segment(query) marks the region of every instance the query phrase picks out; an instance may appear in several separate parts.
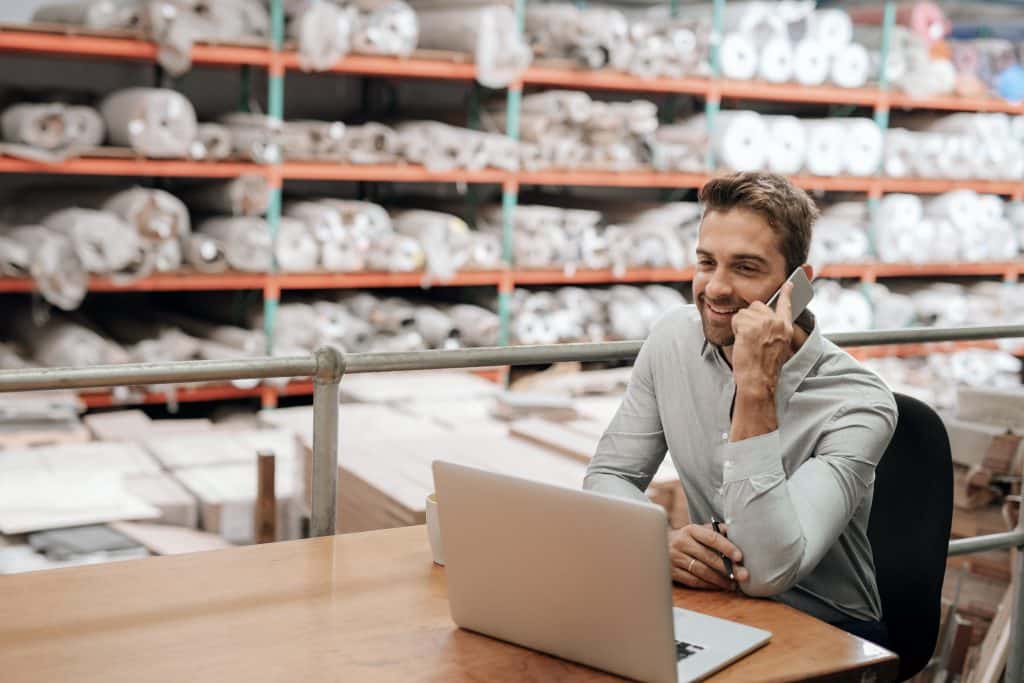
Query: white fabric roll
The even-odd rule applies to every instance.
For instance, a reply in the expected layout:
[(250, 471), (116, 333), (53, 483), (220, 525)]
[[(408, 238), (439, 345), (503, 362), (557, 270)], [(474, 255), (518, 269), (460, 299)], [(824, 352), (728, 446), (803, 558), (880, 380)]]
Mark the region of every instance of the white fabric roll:
[(751, 80), (757, 73), (759, 58), (756, 45), (750, 37), (742, 33), (727, 33), (721, 43), (719, 55), (722, 75), (726, 78), (738, 80)]
[(767, 148), (766, 152), (767, 168), (772, 172), (784, 174), (796, 174), (804, 167), (807, 144), (807, 134), (800, 120), (793, 116), (771, 116), (763, 118), (767, 124)]
[(320, 263), (320, 247), (308, 228), (302, 221), (282, 216), (280, 220), (274, 247), (279, 269), (284, 272), (306, 272), (314, 270)]
[(232, 144), (230, 131), (223, 125), (211, 123), (200, 123), (197, 127), (196, 137), (190, 148), (189, 156), (196, 160), (204, 160), (217, 161), (229, 158), (232, 151)]
[(886, 176), (891, 177), (907, 177), (913, 175), (915, 169), (913, 161), (915, 154), (915, 135), (910, 131), (896, 128), (885, 131), (885, 139), (884, 152), (885, 156), (883, 169)]
[(869, 79), (871, 62), (868, 52), (861, 44), (851, 43), (842, 47), (834, 54), (830, 70), (830, 78), (832, 82), (841, 87), (850, 88), (856, 88), (863, 87)]
[(55, 211), (44, 220), (45, 227), (68, 237), (81, 263), (89, 272), (99, 274), (112, 274), (135, 271), (143, 265), (143, 245), (135, 229), (113, 214), (107, 212), (76, 208)]
[(73, 310), (80, 305), (86, 294), (88, 282), (88, 273), (81, 263), (70, 239), (65, 235), (52, 231), (41, 225), (24, 225), (0, 230), (0, 273), (14, 277), (31, 276), (39, 292), (46, 301), (63, 310)]
[(844, 133), (842, 143), (843, 168), (847, 174), (858, 176), (864, 176), (873, 175), (879, 168), (882, 162), (883, 148), (883, 132), (873, 120), (865, 118), (842, 119)]
[(751, 111), (721, 111), (717, 116), (711, 138), (712, 148), (719, 163), (737, 171), (754, 171), (764, 168), (766, 160), (766, 139), (767, 129), (760, 115)]
[(77, 25), (93, 29), (125, 29), (137, 25), (138, 17), (138, 2), (119, 0), (78, 0), (74, 2), (48, 3), (35, 8), (31, 21), (35, 23), (53, 23)]
[(793, 56), (793, 77), (800, 84), (809, 86), (822, 85), (829, 76), (831, 62), (829, 53), (826, 47), (814, 39), (806, 38), (796, 44)]
[(897, 225), (906, 226), (916, 224), (924, 218), (924, 209), (920, 197), (910, 194), (892, 193), (884, 196), (879, 203), (878, 217), (879, 221)]
[(273, 250), (269, 227), (264, 219), (254, 217), (209, 218), (199, 225), (198, 231), (218, 240), (223, 247), (228, 265), (235, 270), (250, 272), (266, 272), (270, 270)]
[(184, 261), (199, 272), (206, 273), (220, 273), (229, 269), (223, 246), (216, 238), (204, 234), (194, 233), (185, 240), (184, 251)]
[(477, 81), (482, 85), (492, 88), (504, 88), (520, 76), (532, 61), (532, 52), (516, 28), (517, 23), (512, 8), (505, 6), (494, 5), (481, 7), (418, 9), (420, 27), (420, 47), (428, 49), (457, 50), (474, 54)]
[(182, 239), (191, 233), (191, 225), (188, 210), (182, 201), (166, 191), (137, 186), (111, 195), (102, 205), (101, 209), (117, 215), (124, 221), (135, 228), (142, 238), (157, 240)]
[(183, 158), (188, 156), (191, 145), (197, 134), (196, 112), (186, 96), (172, 90), (152, 88), (130, 88), (110, 94), (101, 102), (100, 110), (106, 123), (110, 140), (113, 144), (128, 146), (141, 155), (156, 158)]
[(330, 2), (307, 2), (298, 6), (290, 14), (288, 26), (288, 35), (298, 43), (298, 59), (300, 67), (303, 71), (323, 71), (332, 67), (347, 54), (350, 48), (352, 28), (355, 21), (355, 11), (350, 8), (346, 9)]
[(69, 106), (60, 103), (46, 104), (21, 103), (13, 105), (5, 109), (2, 116), (2, 132), (4, 141), (21, 144), (52, 151), (65, 150), (70, 148), (82, 150), (98, 146), (102, 143), (105, 132), (103, 121), (98, 112), (89, 107)]
[(930, 216), (945, 218), (949, 220), (958, 228), (965, 230), (971, 230), (978, 224), (982, 214), (982, 207), (977, 193), (973, 190), (963, 189), (945, 193), (929, 199), (924, 204), (925, 213)]
[(839, 53), (842, 49), (851, 44), (853, 36), (853, 25), (848, 14), (840, 9), (822, 9), (816, 11), (810, 16), (808, 30), (810, 37), (818, 42), (834, 55)]
[(400, 211), (392, 216), (395, 232), (418, 240), (426, 257), (426, 269), (429, 276), (442, 281), (451, 280), (457, 271), (463, 267), (469, 259), (469, 251), (471, 244), (469, 229), (464, 220), (452, 215), (434, 211), (416, 210)]
[(417, 46), (418, 38), (418, 22), (416, 12), (407, 4), (399, 0), (362, 0), (356, 3), (360, 11), (356, 18), (351, 38), (353, 52), (361, 54), (380, 55), (409, 56)]
[(820, 119), (816, 120), (804, 120), (804, 125), (807, 132), (806, 169), (812, 174), (822, 176), (833, 176), (838, 175), (842, 172), (843, 164), (843, 127), (839, 121), (832, 119)]
[(781, 83), (791, 80), (794, 74), (794, 49), (788, 39), (780, 37), (771, 40), (765, 43), (760, 52), (757, 76), (761, 79), (773, 83)]
[(269, 204), (270, 188), (265, 175), (245, 174), (232, 179), (206, 184), (185, 190), (179, 193), (187, 205), (194, 211), (237, 216), (245, 215), (256, 216), (263, 215), (267, 210)]

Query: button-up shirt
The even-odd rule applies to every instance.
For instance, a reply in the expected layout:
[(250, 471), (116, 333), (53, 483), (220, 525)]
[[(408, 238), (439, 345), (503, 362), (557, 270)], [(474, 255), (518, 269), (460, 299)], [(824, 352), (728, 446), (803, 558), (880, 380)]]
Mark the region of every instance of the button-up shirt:
[(777, 430), (734, 442), (729, 441), (735, 386), (732, 371), (719, 348), (705, 341), (697, 308), (685, 305), (668, 313), (655, 326), (639, 354), (623, 401), (600, 441), (583, 483), (586, 489), (640, 500), (668, 450), (685, 491), (692, 524), (709, 523), (713, 515), (727, 523), (729, 539), (740, 549), (751, 578), (739, 587), (748, 595), (771, 596), (829, 622), (844, 619), (879, 620), (882, 615), (867, 530), (871, 506), (875, 468), (891, 438), (897, 421), (896, 401), (882, 380), (824, 337), (815, 324), (802, 347), (782, 366), (776, 392)]

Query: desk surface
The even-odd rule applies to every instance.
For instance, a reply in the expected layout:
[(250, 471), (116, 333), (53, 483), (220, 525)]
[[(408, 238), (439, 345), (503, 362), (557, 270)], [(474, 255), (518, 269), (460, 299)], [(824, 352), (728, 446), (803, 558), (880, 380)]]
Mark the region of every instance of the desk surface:
[[(0, 680), (10, 683), (25, 681), (357, 681), (616, 680), (602, 673), (457, 629), (449, 618), (444, 570), (432, 564), (423, 526), (0, 577)], [(895, 672), (895, 657), (886, 651), (780, 604), (730, 595), (676, 589), (675, 604), (771, 630), (775, 634), (769, 644), (720, 673), (713, 681), (789, 680), (848, 673), (851, 679), (890, 678)]]

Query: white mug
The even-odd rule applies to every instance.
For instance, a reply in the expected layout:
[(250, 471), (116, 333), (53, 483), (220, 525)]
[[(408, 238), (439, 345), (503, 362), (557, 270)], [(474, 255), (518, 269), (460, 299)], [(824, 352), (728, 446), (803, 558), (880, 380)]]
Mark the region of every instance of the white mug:
[(443, 566), (444, 562), (437, 502), (436, 494), (432, 493), (426, 497), (426, 525), (434, 563)]

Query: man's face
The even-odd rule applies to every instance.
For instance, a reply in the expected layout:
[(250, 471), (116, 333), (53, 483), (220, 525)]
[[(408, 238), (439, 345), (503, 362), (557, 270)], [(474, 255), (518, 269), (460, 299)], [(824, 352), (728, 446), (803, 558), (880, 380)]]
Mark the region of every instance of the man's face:
[(746, 209), (736, 208), (725, 212), (710, 211), (705, 214), (701, 226), (697, 248), (697, 265), (693, 283), (694, 297), (702, 322), (705, 338), (713, 344), (724, 347), (733, 346), (732, 316), (755, 301), (767, 301), (786, 279), (785, 260), (773, 231), (762, 217)]

